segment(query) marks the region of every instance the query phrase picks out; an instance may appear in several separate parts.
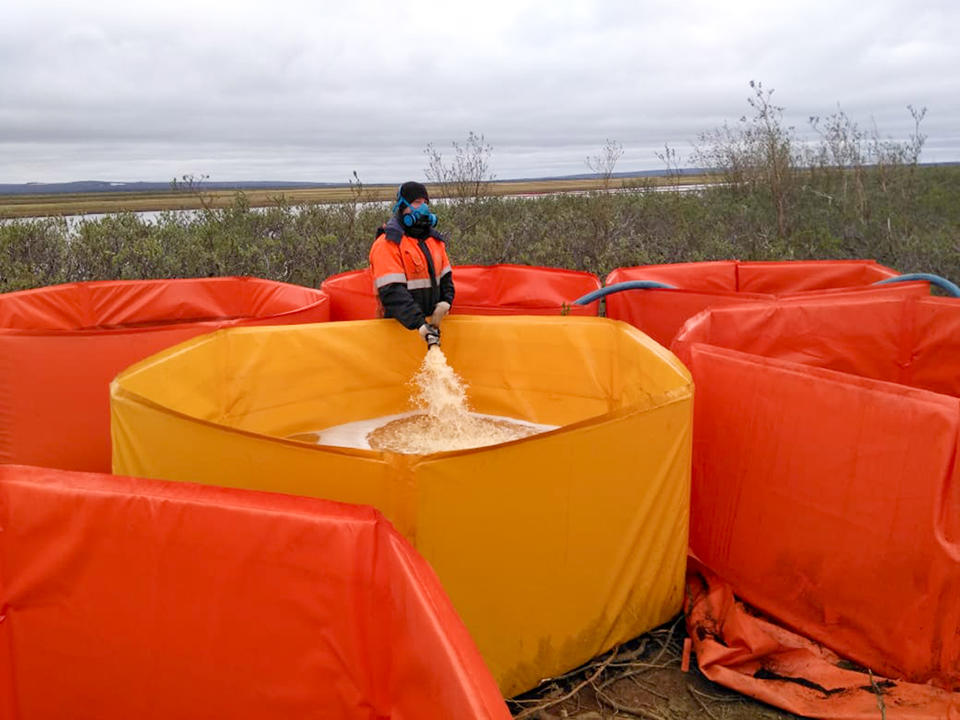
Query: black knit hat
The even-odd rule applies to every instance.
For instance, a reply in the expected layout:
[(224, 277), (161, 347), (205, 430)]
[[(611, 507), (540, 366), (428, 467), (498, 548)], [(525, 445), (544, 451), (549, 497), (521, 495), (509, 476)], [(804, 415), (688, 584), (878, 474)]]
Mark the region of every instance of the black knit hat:
[(399, 189), (398, 196), (398, 200), (402, 198), (407, 204), (411, 204), (418, 199), (422, 198), (429, 203), (429, 197), (427, 189), (424, 184), (414, 181), (409, 181), (402, 184)]

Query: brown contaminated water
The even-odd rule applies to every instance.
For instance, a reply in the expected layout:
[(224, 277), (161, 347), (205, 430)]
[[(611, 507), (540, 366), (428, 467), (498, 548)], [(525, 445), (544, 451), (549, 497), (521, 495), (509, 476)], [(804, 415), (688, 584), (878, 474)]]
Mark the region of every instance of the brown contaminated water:
[(381, 417), (330, 428), (313, 433), (301, 433), (288, 438), (306, 442), (368, 448), (408, 454), (423, 454), (488, 446), (522, 438), (552, 429), (556, 426), (539, 425), (515, 419), (485, 415), (471, 411), (467, 398), (467, 387), (451, 367), (441, 349), (435, 346), (428, 350), (423, 362), (411, 381), (413, 411), (399, 415)]

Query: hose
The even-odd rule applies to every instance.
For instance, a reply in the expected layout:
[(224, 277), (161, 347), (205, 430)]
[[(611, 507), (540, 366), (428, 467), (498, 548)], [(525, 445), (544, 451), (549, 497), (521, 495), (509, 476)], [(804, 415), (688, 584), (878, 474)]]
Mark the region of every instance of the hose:
[(678, 289), (674, 286), (656, 281), (640, 280), (635, 280), (612, 284), (591, 292), (573, 301), (573, 305), (585, 305), (600, 299), (610, 294), (626, 290), (639, 289)]
[(873, 283), (873, 285), (879, 285), (897, 282), (918, 281), (926, 281), (941, 288), (949, 295), (953, 297), (960, 297), (960, 286), (938, 275), (926, 273), (909, 273), (898, 276), (884, 279)]
[[(610, 294), (627, 290), (642, 289), (677, 289), (676, 287), (662, 282), (646, 280), (634, 280), (612, 284), (591, 292), (573, 301), (573, 305), (585, 305), (605, 297)], [(876, 281), (873, 285), (879, 285), (897, 282), (918, 281), (926, 281), (941, 288), (950, 296), (960, 298), (960, 286), (938, 275), (926, 273), (911, 273)]]

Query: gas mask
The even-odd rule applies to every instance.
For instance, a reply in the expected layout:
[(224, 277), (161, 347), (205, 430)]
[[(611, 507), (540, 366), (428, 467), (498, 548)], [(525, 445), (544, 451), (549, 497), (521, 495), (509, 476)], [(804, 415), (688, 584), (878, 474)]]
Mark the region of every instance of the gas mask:
[(428, 203), (424, 202), (419, 207), (411, 207), (411, 212), (403, 214), (401, 218), (403, 225), (408, 228), (416, 227), (421, 228), (425, 227), (428, 229), (437, 225), (437, 216), (430, 211)]

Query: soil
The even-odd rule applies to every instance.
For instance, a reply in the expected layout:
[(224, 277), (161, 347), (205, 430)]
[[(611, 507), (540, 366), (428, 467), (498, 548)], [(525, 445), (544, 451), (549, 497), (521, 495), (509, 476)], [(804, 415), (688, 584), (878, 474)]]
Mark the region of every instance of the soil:
[(681, 668), (683, 646), (686, 633), (682, 615), (670, 622), (626, 643), (561, 677), (548, 680), (533, 690), (508, 700), (508, 705), (516, 720), (605, 720), (636, 718), (651, 720), (703, 719), (708, 720), (791, 720), (798, 717), (727, 689), (710, 681), (697, 669), (695, 656), (691, 657), (689, 670), (685, 673)]

